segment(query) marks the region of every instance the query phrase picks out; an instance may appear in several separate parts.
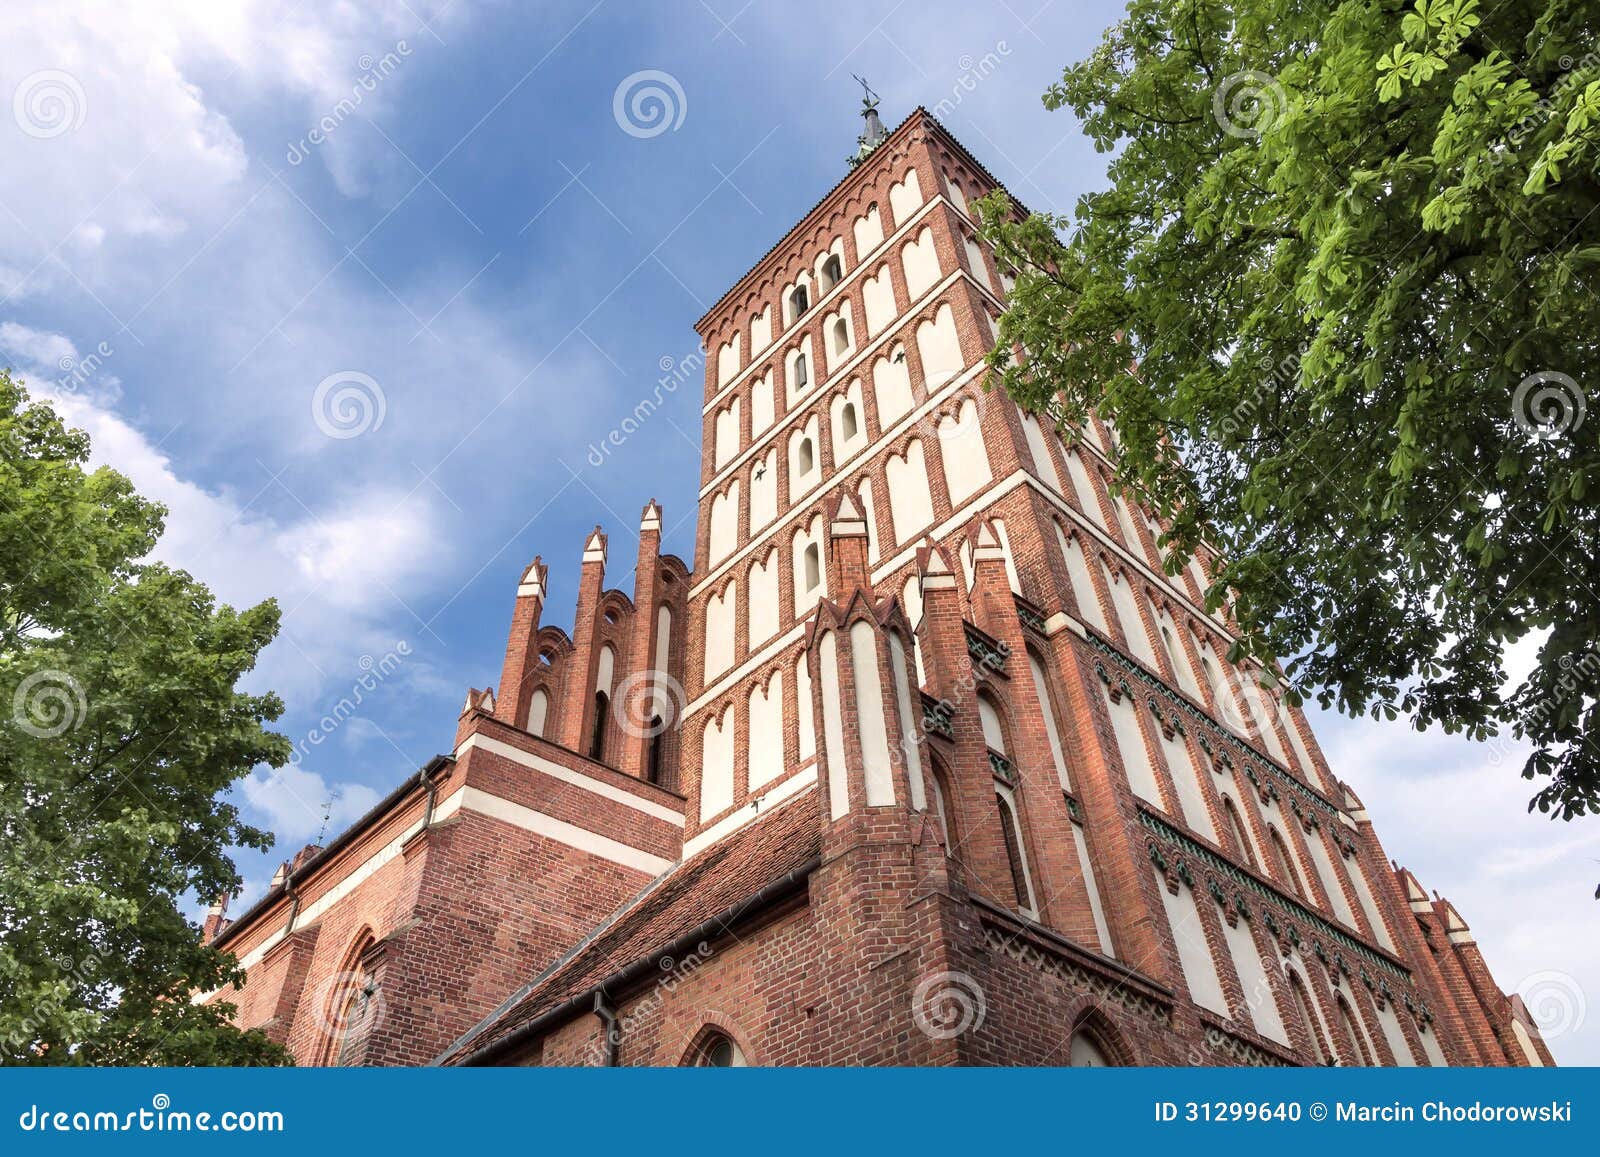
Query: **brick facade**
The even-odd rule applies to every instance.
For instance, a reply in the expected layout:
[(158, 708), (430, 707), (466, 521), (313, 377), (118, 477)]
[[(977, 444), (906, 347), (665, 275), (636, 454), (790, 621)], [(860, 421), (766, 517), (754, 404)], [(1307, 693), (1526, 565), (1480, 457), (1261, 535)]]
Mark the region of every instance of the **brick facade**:
[(1301, 713), (1227, 660), (1229, 623), (1205, 609), (1206, 559), (1168, 566), (1155, 520), (1114, 492), (1115, 430), (1096, 421), (1067, 442), (982, 384), (1008, 279), (976, 237), (968, 205), (996, 181), (922, 109), (876, 148), (698, 322), (707, 362), (699, 518), (693, 567), (660, 551), (661, 507), (645, 505), (631, 595), (606, 586), (609, 546), (600, 527), (585, 542), (572, 632), (542, 624), (547, 568), (536, 558), (518, 583), (498, 691), (469, 691), (451, 756), (437, 758), (331, 845), (288, 863), (268, 895), (235, 922), (214, 909), (205, 933), (239, 955), (248, 975), (242, 992), (217, 993), (307, 1063), (679, 1064), (736, 1057), (750, 1064), (1552, 1064), (1522, 1005), (1498, 990), (1461, 915), (1388, 860), (1355, 793), (1333, 775)]

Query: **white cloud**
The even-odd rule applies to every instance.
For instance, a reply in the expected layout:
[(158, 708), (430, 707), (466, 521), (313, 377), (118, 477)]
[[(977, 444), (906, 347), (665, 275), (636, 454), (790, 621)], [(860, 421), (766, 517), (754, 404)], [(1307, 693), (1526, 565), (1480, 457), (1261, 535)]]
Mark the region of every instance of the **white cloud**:
[[(15, 217), (0, 234), (0, 292), (16, 300), (62, 286), (100, 286), (138, 269), (137, 253), (197, 231), (196, 248), (218, 224), (226, 193), (259, 166), (219, 100), (268, 105), (287, 126), (265, 156), (272, 168), (286, 168), (285, 146), (360, 91), (359, 117), (375, 117), (404, 83), (411, 55), (434, 43), (423, 26), (450, 22), (449, 4), (417, 0), (409, 6), (352, 0), (332, 6), (249, 0), (149, 0), (137, 5), (97, 5), (92, 13), (72, 5), (14, 0), (0, 8), (0, 75), (8, 80), (3, 131), (9, 163), (0, 168), (0, 199)], [(345, 125), (315, 150), (343, 192), (356, 197), (409, 164), (367, 126)], [(11, 116), (13, 90), (40, 76), (60, 81), (32, 82), (57, 103), (42, 100), (19, 118)], [(360, 83), (386, 59), (401, 61), (368, 92)], [(72, 174), (72, 180), (41, 180), (40, 173)], [(56, 132), (61, 115), (74, 127)]]
[(359, 608), (381, 601), (421, 568), (434, 532), (421, 498), (388, 493), (358, 495), (344, 508), (312, 519), (276, 537), (277, 544), (291, 558), (302, 579), (316, 587), (320, 597), (342, 607)]
[[(1600, 990), (1600, 957), (1595, 953), (1591, 894), (1600, 875), (1600, 829), (1592, 821), (1556, 822), (1525, 809), (1537, 785), (1518, 776), (1527, 749), (1510, 742), (1481, 744), (1434, 730), (1420, 734), (1402, 724), (1349, 719), (1321, 712), (1311, 718), (1333, 770), (1359, 794), (1390, 857), (1414, 872), (1423, 886), (1451, 900), (1472, 929), (1491, 972), (1507, 992), (1522, 991), (1536, 1019), (1547, 1015), (1548, 1041), (1558, 1063), (1600, 1063), (1600, 1008), (1579, 1023), (1571, 1014), (1572, 1000)], [(1563, 979), (1553, 988), (1551, 974)]]
[(113, 352), (108, 344), (98, 347), (85, 358), (66, 335), (33, 329), (12, 321), (0, 322), (0, 363), (9, 364), (35, 383), (54, 383), (46, 387), (54, 394), (86, 396), (101, 406), (113, 404), (120, 396), (120, 379), (106, 369), (105, 364)]
[[(302, 767), (286, 766), (281, 768), (255, 771), (241, 783), (243, 794), (252, 806), (265, 815), (279, 841), (276, 850), (287, 856), (292, 855), (299, 844), (315, 839), (321, 831), (325, 842), (371, 809), (382, 797), (372, 788), (356, 783), (328, 783), (322, 775)], [(328, 815), (324, 831), (324, 812)]]
[(49, 373), (46, 367), (67, 368), (63, 363), (75, 363), (78, 359), (77, 347), (64, 335), (37, 331), (10, 321), (0, 324), (0, 348), (9, 351), (21, 359), (23, 364), (39, 374)]
[[(223, 492), (212, 491), (179, 476), (168, 454), (122, 417), (80, 393), (63, 392), (54, 382), (33, 380), (28, 385), (35, 396), (49, 401), (68, 425), (86, 430), (91, 439), (91, 464), (106, 464), (128, 476), (140, 494), (167, 507), (166, 529), (154, 556), (197, 575), (223, 600), (242, 607), (275, 596), (284, 612), (284, 632), (294, 643), (269, 648), (254, 679), (293, 699), (311, 703), (324, 688), (324, 670), (337, 669), (359, 652), (382, 653), (395, 646), (400, 626), (413, 619), (404, 602), (429, 571), (426, 545), (441, 533), (429, 497), (373, 487), (348, 492), (324, 515), (292, 499), (285, 504), (300, 517), (284, 524)], [(31, 358), (76, 350), (69, 338), (10, 324), (0, 325), (0, 347)], [(263, 470), (258, 498), (279, 486)]]

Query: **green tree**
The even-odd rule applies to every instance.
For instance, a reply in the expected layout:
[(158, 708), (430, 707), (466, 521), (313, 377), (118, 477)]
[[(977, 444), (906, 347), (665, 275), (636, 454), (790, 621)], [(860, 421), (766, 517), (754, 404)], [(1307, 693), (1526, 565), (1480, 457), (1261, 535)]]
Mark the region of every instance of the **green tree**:
[(218, 988), (240, 976), (235, 959), (201, 943), (198, 928), (182, 913), (186, 898), (214, 896), (239, 886), (229, 847), (266, 848), (271, 836), (247, 825), (219, 795), (258, 762), (281, 766), (289, 751), (287, 740), (262, 728), (283, 710), (275, 695), (242, 695), (234, 687), (278, 629), (278, 610), (271, 601), (243, 612), (215, 605), (209, 590), (188, 575), (144, 560), (161, 534), (164, 509), (137, 496), (127, 479), (107, 469), (84, 470), (89, 441), (0, 371), (0, 1064), (254, 1064), (287, 1062), (287, 1055), (258, 1031), (242, 1032), (229, 1023), (230, 1007), (191, 1004), (191, 994)]
[[(979, 205), (986, 235), (1017, 279), (990, 364), (1019, 403), (1070, 425), (1090, 412), (1116, 418), (1124, 485), (1173, 517), (1171, 566), (1204, 541), (1222, 553), (1208, 602), (1229, 601), (1244, 637), (1234, 654), (1281, 662), (1290, 691), (1355, 714), (1370, 712), (1483, 737), (1511, 732), (1535, 747), (1522, 775), (1541, 782), (1529, 806), (1566, 820), (1599, 807), (1600, 520), (1590, 494), (1600, 456), (1600, 421), (1585, 422), (1586, 393), (1600, 383), (1600, 180), (1600, 47), (1593, 5), (1563, 0), (1350, 0), (1320, 5), (1291, 0), (1132, 0), (1126, 18), (1044, 95), (1047, 108), (1072, 110), (1108, 161), (1109, 186), (1080, 198), (1071, 216), (1024, 215), (1000, 193)], [(1508, 672), (1507, 649), (1522, 640), (1537, 654), (1527, 677)]]

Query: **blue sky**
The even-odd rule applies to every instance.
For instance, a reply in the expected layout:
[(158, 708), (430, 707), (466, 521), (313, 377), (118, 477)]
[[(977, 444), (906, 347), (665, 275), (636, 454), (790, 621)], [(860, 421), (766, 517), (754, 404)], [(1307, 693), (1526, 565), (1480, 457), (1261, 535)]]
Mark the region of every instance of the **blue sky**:
[[(1044, 112), (1038, 94), (1121, 13), (1116, 3), (764, 3), (564, 4), (171, 2), (87, 7), (29, 0), (0, 11), (0, 88), (14, 100), (0, 127), (0, 356), (95, 438), (95, 453), (172, 508), (161, 553), (238, 605), (277, 596), (285, 625), (253, 681), (288, 700), (282, 730), (301, 742), (374, 665), (394, 669), (297, 767), (254, 776), (239, 793), (251, 818), (281, 834), (273, 855), (243, 858), (248, 904), (281, 858), (318, 834), (329, 798), (334, 832), (450, 741), (465, 687), (496, 682), (515, 580), (535, 552), (551, 564), (550, 622), (568, 623), (584, 532), (602, 522), (623, 575), (630, 575), (639, 509), (653, 495), (666, 507), (667, 550), (692, 555), (701, 386), (697, 375), (621, 446), (590, 454), (672, 367), (696, 352), (693, 322), (841, 176), (859, 124), (855, 71), (871, 79), (890, 125), (923, 103), (1030, 207), (1064, 210), (1105, 171), (1069, 114)], [(1390, 853), (1459, 904), (1502, 984), (1524, 990), (1551, 1030), (1558, 1060), (1600, 1062), (1600, 1014), (1585, 997), (1600, 981), (1591, 893), (1600, 863), (1600, 831), (1527, 817), (1518, 751), (1335, 717), (1318, 728), (1333, 765), (1364, 797)], [(648, 99), (630, 115), (627, 93), (654, 87), (667, 93), (666, 122)]]

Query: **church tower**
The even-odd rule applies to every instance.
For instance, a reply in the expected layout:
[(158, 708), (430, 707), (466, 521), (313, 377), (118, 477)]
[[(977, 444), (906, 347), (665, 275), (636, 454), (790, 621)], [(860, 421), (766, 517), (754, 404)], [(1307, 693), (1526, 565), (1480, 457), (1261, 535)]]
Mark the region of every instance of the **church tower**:
[[(1178, 998), (1162, 1030), (1184, 1038), (1199, 1063), (1296, 1057), (1312, 1063), (1542, 1063), (1546, 1057), (1509, 1001), (1484, 1023), (1476, 1006), (1443, 1044), (1433, 954), (1450, 956), (1445, 975), (1474, 975), (1447, 934), (1428, 944), (1352, 793), (1330, 771), (1302, 714), (1275, 692), (1270, 672), (1228, 664), (1230, 623), (1204, 609), (1209, 559), (1168, 564), (1159, 519), (1114, 491), (1116, 429), (1094, 421), (1070, 441), (985, 386), (984, 364), (1011, 279), (977, 237), (971, 203), (998, 182), (925, 111), (884, 135), (872, 109), (854, 170), (709, 311), (697, 326), (708, 351), (699, 527), (689, 615), (706, 646), (692, 670), (682, 741), (688, 858), (816, 784), (826, 824), (875, 806), (909, 808), (935, 819), (957, 881), (973, 901), (1141, 975)], [(899, 752), (905, 719), (858, 719), (857, 644), (886, 657), (898, 622), (910, 627), (915, 753), (879, 770), (865, 746)], [(1085, 1045), (1113, 1058), (1123, 1048), (1105, 1035)], [(990, 950), (1018, 952), (1018, 938), (991, 934)], [(870, 687), (887, 695), (893, 660)]]
[(238, 921), (214, 910), (206, 935), (237, 954), (248, 975), (237, 1018), (284, 1041), (303, 1063), (1537, 1065), (1554, 1062), (1522, 1002), (1500, 991), (1462, 913), (1389, 859), (1357, 794), (1330, 769), (1301, 713), (1278, 694), (1271, 672), (1229, 663), (1231, 624), (1203, 604), (1213, 559), (1165, 557), (1160, 520), (1114, 491), (1117, 430), (1097, 420), (1065, 437), (987, 387), (986, 365), (1011, 280), (978, 237), (971, 204), (999, 183), (924, 109), (886, 133), (870, 101), (850, 172), (696, 324), (707, 355), (696, 547), (689, 563), (661, 552), (662, 507), (643, 506), (630, 593), (607, 583), (612, 541), (600, 526), (583, 539), (571, 630), (545, 622), (548, 568), (536, 557), (517, 579), (497, 689), (469, 691), (452, 746), (325, 849), (306, 849)]

